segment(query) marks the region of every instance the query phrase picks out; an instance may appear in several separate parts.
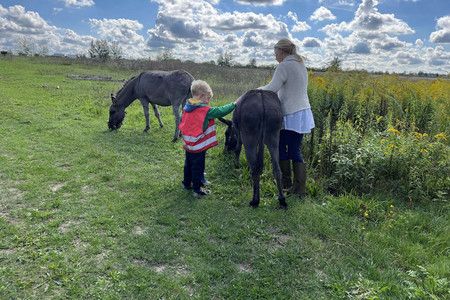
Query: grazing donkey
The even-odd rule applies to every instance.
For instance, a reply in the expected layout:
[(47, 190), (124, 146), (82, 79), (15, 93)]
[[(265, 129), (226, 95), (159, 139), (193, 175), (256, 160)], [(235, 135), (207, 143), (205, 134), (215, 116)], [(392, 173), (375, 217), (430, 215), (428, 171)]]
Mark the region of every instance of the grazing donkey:
[(150, 129), (149, 117), (149, 104), (151, 104), (161, 127), (165, 126), (161, 120), (157, 105), (164, 106), (172, 106), (174, 117), (175, 115), (175, 133), (172, 141), (176, 141), (180, 135), (179, 125), (180, 123), (180, 106), (184, 106), (187, 99), (191, 97), (190, 87), (194, 77), (186, 71), (178, 70), (173, 72), (159, 71), (146, 71), (126, 82), (122, 88), (118, 91), (117, 96), (111, 94), (112, 104), (110, 108), (108, 126), (110, 130), (115, 130), (121, 127), (126, 114), (125, 110), (134, 100), (139, 99), (143, 107), (146, 122), (145, 133)]
[(218, 119), (229, 126), (226, 131), (225, 150), (235, 152), (238, 166), (242, 143), (244, 145), (246, 158), (250, 166), (253, 182), (253, 198), (249, 205), (256, 208), (260, 202), (260, 177), (262, 172), (264, 159), (264, 144), (267, 146), (271, 156), (273, 173), (277, 183), (279, 203), (281, 207), (287, 208), (287, 204), (282, 190), (281, 179), (281, 171), (279, 165), (279, 137), (283, 119), (280, 102), (278, 95), (270, 91), (258, 90), (251, 90), (244, 94), (236, 106), (233, 114), (232, 121), (221, 118)]

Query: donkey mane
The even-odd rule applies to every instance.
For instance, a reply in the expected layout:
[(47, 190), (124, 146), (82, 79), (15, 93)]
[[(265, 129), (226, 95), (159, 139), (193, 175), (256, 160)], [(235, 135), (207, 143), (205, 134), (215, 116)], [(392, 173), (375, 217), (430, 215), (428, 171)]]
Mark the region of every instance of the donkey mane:
[(128, 84), (131, 81), (137, 77), (138, 76), (134, 76), (132, 77), (126, 81), (116, 94), (117, 96), (120, 95), (123, 90)]

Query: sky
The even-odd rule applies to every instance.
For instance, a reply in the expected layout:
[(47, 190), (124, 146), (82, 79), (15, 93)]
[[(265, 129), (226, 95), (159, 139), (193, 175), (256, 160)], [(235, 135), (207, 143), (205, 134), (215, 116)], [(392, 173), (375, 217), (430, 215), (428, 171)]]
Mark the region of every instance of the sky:
[(335, 57), (340, 58), (343, 69), (414, 73), (419, 72), (448, 74), (450, 70), (450, 0), (194, 0), (128, 0), (124, 1), (110, 0), (0, 0), (0, 49), (18, 53), (20, 41), (26, 41), (37, 53), (47, 50), (48, 54), (87, 55), (92, 40), (104, 40), (117, 43), (122, 51), (122, 56), (129, 59), (148, 58), (155, 59), (159, 53), (171, 51), (173, 58), (198, 62), (216, 61), (220, 55), (231, 54), (233, 62), (245, 65), (255, 58), (257, 66), (276, 64), (273, 47), (280, 38), (289, 38), (296, 44), (298, 53), (305, 57), (307, 67), (323, 67)]

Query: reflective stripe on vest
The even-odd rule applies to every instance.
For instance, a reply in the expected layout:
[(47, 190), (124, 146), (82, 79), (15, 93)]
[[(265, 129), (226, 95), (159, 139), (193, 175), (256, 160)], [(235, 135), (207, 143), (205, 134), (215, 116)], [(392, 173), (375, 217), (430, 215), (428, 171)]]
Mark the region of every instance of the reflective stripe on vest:
[[(201, 128), (201, 134), (194, 136), (198, 131), (199, 133), (198, 126), (203, 126), (203, 122), (210, 107), (200, 107), (189, 113), (183, 112), (182, 120), (182, 124), (180, 124), (180, 129), (182, 129), (183, 148), (189, 152), (195, 153), (204, 151), (214, 146), (218, 145), (216, 134), (215, 125), (214, 119), (210, 119), (207, 129), (203, 132)], [(195, 121), (192, 123), (190, 122)]]

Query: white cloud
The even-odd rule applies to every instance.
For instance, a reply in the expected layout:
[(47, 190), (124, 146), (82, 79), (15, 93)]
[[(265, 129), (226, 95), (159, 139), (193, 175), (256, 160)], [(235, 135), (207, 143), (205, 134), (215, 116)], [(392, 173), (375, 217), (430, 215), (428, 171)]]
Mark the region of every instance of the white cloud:
[(235, 0), (237, 3), (245, 5), (251, 4), (257, 6), (275, 5), (276, 6), (282, 5), (286, 0)]
[(79, 8), (88, 6), (86, 7), (89, 7), (95, 5), (94, 1), (92, 0), (61, 0), (59, 1), (64, 3), (66, 7), (74, 7)]
[(76, 54), (86, 52), (92, 37), (84, 36), (80, 36), (71, 30), (65, 30), (50, 25), (36, 12), (30, 11), (26, 11), (25, 8), (19, 5), (9, 7), (9, 9), (5, 9), (0, 4), (0, 45), (6, 49), (10, 49), (14, 51), (18, 51), (19, 41), (24, 38), (35, 52), (44, 47), (48, 48), (52, 53), (61, 53)]
[(138, 44), (144, 42), (144, 38), (136, 32), (142, 29), (143, 25), (137, 21), (125, 19), (106, 19), (100, 20), (94, 19), (90, 19), (91, 27), (96, 30), (98, 35), (103, 39), (110, 41), (116, 41), (123, 44)]
[[(161, 0), (152, 0), (160, 4), (155, 27), (148, 30), (149, 37), (146, 42), (149, 51), (154, 53), (164, 49), (172, 49), (177, 58), (186, 58), (192, 60), (192, 57), (203, 60), (216, 60), (218, 54), (225, 51), (238, 52), (234, 59), (242, 63), (247, 63), (253, 57), (260, 55), (261, 50), (266, 51), (268, 56), (272, 55), (270, 50), (281, 37), (292, 37), (286, 24), (278, 20), (271, 14), (265, 15), (252, 12), (222, 12), (216, 9), (210, 2), (204, 1), (189, 2), (184, 0), (165, 1)], [(202, 57), (193, 49), (206, 49)], [(183, 14), (178, 13), (183, 10)]]
[[(410, 34), (415, 32), (406, 23), (391, 14), (381, 14), (376, 7), (378, 3), (377, 0), (363, 0), (355, 13), (354, 19), (349, 22), (342, 22), (338, 24), (330, 24), (325, 26), (320, 30), (326, 33), (329, 37), (324, 40), (325, 44), (324, 47), (329, 50), (340, 55), (352, 54), (375, 54), (379, 55), (383, 52), (392, 52), (399, 51), (407, 47), (412, 47), (412, 45), (399, 40), (398, 35)], [(348, 36), (344, 37), (339, 32), (351, 32)], [(407, 61), (403, 57), (400, 61)]]
[(386, 34), (382, 34), (379, 38), (374, 39), (373, 43), (372, 44), (374, 48), (379, 49), (386, 51), (390, 51), (398, 49), (401, 49), (408, 46), (409, 45), (405, 42), (401, 41), (396, 37), (390, 37), (390, 36)]
[(306, 48), (312, 48), (321, 47), (321, 43), (319, 39), (312, 37), (307, 37), (302, 41), (301, 45)]
[(316, 9), (312, 15), (311, 14), (310, 20), (314, 21), (315, 20), (319, 21), (328, 20), (332, 20), (336, 19), (336, 16), (333, 15), (330, 10), (329, 10), (323, 6), (319, 7), (321, 8)]
[(379, 13), (376, 7), (379, 1), (375, 0), (363, 0), (361, 4), (355, 14), (355, 19), (349, 24), (351, 29), (356, 30), (361, 30), (376, 31), (393, 35), (411, 34), (416, 32), (409, 27), (406, 23), (399, 19), (395, 18), (395, 14), (383, 14)]
[[(33, 32), (38, 33), (46, 29), (50, 29), (51, 27), (45, 20), (40, 17), (38, 13), (30, 11), (28, 12), (25, 11), (25, 8), (19, 5), (16, 5), (9, 8), (9, 12), (7, 13), (8, 17), (6, 26), (10, 26), (15, 31), (25, 33)], [(5, 24), (2, 25), (5, 26)]]
[(431, 33), (430, 37), (430, 41), (434, 43), (450, 43), (450, 14), (449, 16), (445, 16), (438, 19), (437, 22), (437, 27), (442, 29)]
[(370, 44), (366, 42), (362, 42), (362, 41), (354, 45), (350, 47), (349, 47), (348, 51), (351, 53), (366, 54), (367, 54), (371, 53)]
[(0, 3), (0, 17), (1, 17), (7, 14), (8, 13), (8, 9), (4, 8)]
[(295, 23), (295, 24), (292, 29), (292, 32), (298, 32), (310, 30), (312, 28), (307, 23), (303, 21), (299, 21), (296, 13), (294, 12), (289, 11), (288, 13), (288, 17), (292, 19)]
[(253, 29), (267, 30), (272, 27), (273, 24), (277, 22), (273, 16), (269, 15), (265, 16), (261, 14), (256, 14), (252, 12), (245, 13), (235, 12), (232, 14), (227, 12), (223, 14), (218, 14), (213, 18), (209, 22), (208, 27), (218, 30), (225, 31), (255, 30)]
[(438, 46), (435, 48), (427, 48), (425, 57), (429, 64), (431, 66), (435, 68), (439, 68), (442, 70), (446, 70), (447, 74), (449, 72), (450, 66), (450, 53), (445, 51), (443, 47), (442, 46)]
[(356, 0), (319, 0), (318, 3), (323, 5), (327, 7), (335, 8), (350, 7), (354, 7), (355, 5)]
[(412, 51), (405, 52), (407, 51), (401, 51), (397, 53), (395, 57), (400, 64), (411, 65), (423, 64), (425, 61), (419, 54), (411, 52)]

